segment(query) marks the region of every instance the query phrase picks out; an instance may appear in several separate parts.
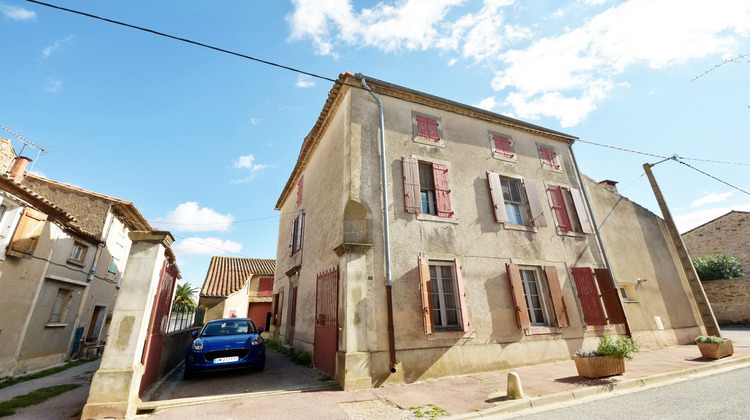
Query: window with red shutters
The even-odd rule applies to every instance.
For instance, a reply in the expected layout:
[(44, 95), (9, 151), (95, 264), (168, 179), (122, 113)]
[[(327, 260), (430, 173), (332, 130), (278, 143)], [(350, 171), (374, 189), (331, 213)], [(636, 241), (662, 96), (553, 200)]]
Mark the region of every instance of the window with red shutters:
[(417, 127), (417, 135), (422, 138), (430, 140), (436, 142), (440, 141), (439, 126), (437, 119), (427, 117), (420, 115), (416, 115)]
[(572, 272), (578, 296), (584, 315), (584, 321), (587, 325), (598, 326), (606, 325), (607, 321), (603, 310), (598, 289), (597, 288), (592, 269), (585, 267), (573, 267)]
[(273, 292), (273, 284), (274, 278), (259, 278), (259, 285), (258, 296), (261, 297), (268, 296), (272, 296)]
[(448, 184), (447, 167), (442, 164), (434, 163), (432, 164), (436, 201), (436, 212), (439, 217), (450, 217), (454, 214), (451, 207), (450, 196), (451, 191)]
[(491, 134), (493, 154), (497, 157), (508, 159), (514, 159), (515, 155), (511, 139), (509, 137), (497, 134)]
[(303, 181), (304, 177), (302, 176), (301, 176), (298, 183), (297, 200), (297, 205), (299, 205), (300, 204), (302, 200), (303, 188)]
[(452, 217), (453, 213), (450, 196), (451, 192), (448, 179), (448, 167), (444, 164), (420, 161), (414, 156), (408, 157), (404, 156), (402, 160), (404, 195), (404, 208), (407, 213), (435, 215), (441, 217)]
[(555, 149), (549, 147), (543, 146), (539, 146), (539, 148), (542, 160), (542, 166), (547, 169), (560, 170), (561, 167), (558, 161), (557, 156)]
[(591, 223), (585, 209), (583, 199), (578, 189), (556, 186), (558, 185), (549, 185), (550, 196), (560, 230), (564, 232), (573, 232), (590, 234), (592, 231)]
[(572, 231), (572, 227), (570, 219), (563, 194), (562, 188), (559, 186), (551, 185), (549, 188), (553, 206), (560, 230), (565, 231)]

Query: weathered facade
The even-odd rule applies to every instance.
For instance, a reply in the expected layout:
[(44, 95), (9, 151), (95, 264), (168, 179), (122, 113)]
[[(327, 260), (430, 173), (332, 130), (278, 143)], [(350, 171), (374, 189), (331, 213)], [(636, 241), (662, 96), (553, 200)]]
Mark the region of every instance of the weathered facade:
[[(316, 365), (333, 375), (346, 388), (360, 388), (568, 359), (581, 345), (594, 344), (606, 330), (625, 334), (630, 328), (648, 347), (686, 342), (701, 330), (673, 252), (660, 230), (659, 218), (601, 186), (587, 181), (613, 271), (608, 271), (570, 146), (576, 137), (377, 80), (366, 79), (383, 103), (389, 243), (385, 243), (381, 176), (380, 121), (378, 105), (357, 76), (346, 74), (335, 84), (317, 122), (305, 140), (296, 165), (276, 206), (281, 212), (274, 287), (274, 337), (303, 350), (312, 351)], [(647, 289), (639, 287), (637, 302), (623, 303), (621, 297), (642, 277), (650, 277)], [(643, 223), (657, 230), (621, 236), (621, 225), (641, 227)], [(651, 251), (634, 255), (628, 249), (655, 238)], [(392, 281), (392, 309), (388, 309), (388, 270)], [(395, 327), (392, 341), (389, 336), (389, 311)]]

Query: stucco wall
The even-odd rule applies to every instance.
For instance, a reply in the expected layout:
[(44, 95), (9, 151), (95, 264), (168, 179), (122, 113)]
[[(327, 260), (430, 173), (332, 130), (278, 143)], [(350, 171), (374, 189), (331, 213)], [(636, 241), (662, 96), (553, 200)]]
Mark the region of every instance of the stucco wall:
[(703, 287), (713, 310), (716, 318), (720, 324), (725, 325), (736, 323), (742, 323), (746, 324), (750, 323), (750, 275), (745, 277), (732, 279), (708, 281), (702, 282)]
[(697, 257), (722, 253), (740, 260), (746, 273), (750, 272), (750, 212), (734, 211), (683, 234), (682, 238), (691, 257)]

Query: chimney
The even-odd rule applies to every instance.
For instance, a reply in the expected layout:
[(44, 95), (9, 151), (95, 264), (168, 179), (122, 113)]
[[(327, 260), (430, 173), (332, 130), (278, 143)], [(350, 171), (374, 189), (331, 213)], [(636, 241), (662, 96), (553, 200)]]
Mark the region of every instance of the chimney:
[(617, 181), (609, 180), (604, 180), (599, 182), (600, 186), (601, 185), (610, 191), (614, 193), (618, 193), (617, 186), (616, 188)]
[(18, 156), (14, 160), (10, 170), (10, 177), (15, 181), (19, 183), (23, 180), (29, 162), (31, 162), (31, 159), (23, 156)]

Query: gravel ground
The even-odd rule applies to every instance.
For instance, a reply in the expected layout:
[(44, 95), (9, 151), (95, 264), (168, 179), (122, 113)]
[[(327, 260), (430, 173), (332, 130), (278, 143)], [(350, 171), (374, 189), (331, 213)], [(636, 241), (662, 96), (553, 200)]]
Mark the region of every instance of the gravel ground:
[(391, 419), (413, 420), (417, 418), (410, 410), (403, 410), (394, 404), (387, 400), (381, 399), (377, 400), (346, 403), (340, 403), (339, 406), (344, 410), (351, 420)]

